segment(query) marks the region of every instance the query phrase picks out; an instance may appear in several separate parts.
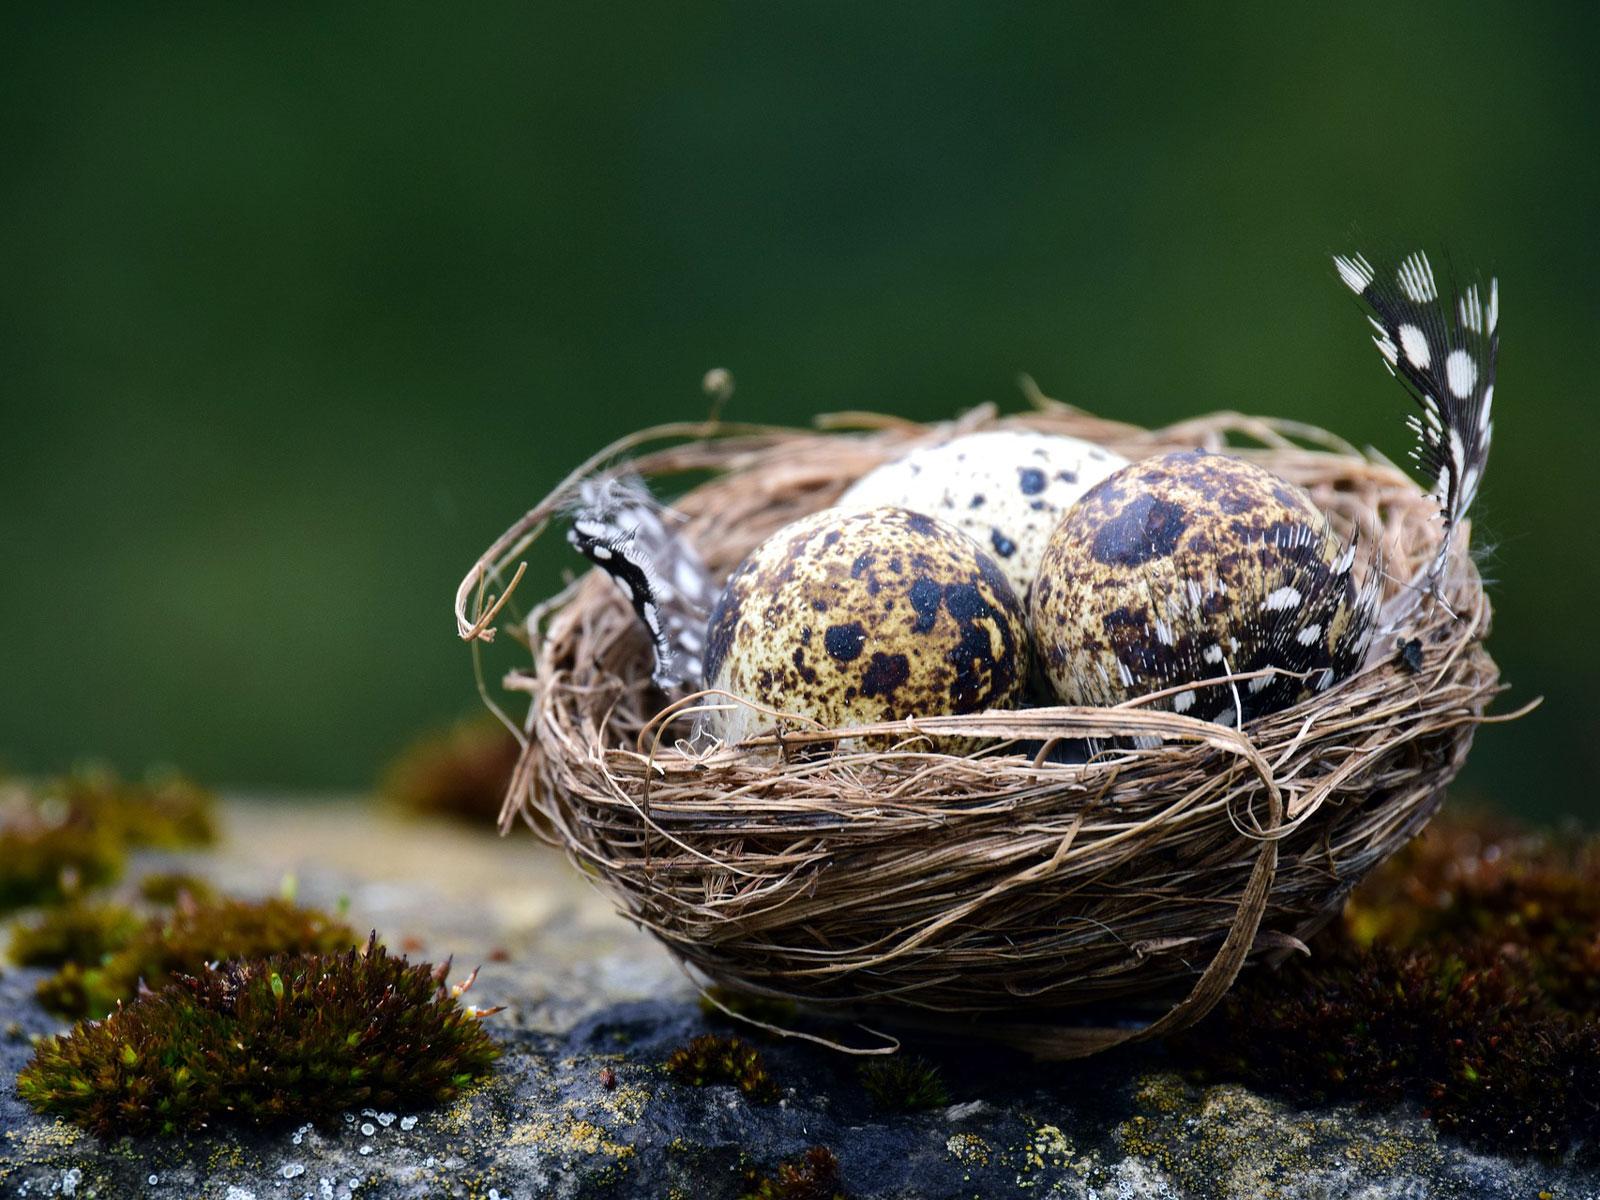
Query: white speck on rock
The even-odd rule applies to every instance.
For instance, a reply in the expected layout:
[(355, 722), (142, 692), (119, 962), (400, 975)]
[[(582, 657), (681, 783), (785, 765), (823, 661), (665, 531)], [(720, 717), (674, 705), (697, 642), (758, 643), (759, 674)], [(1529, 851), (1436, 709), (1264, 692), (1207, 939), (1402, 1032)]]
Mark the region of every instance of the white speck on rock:
[(78, 1186), (82, 1178), (82, 1171), (78, 1168), (71, 1168), (63, 1173), (60, 1184), (60, 1192), (62, 1196), (72, 1197), (76, 1196)]
[(400, 1119), (400, 1128), (405, 1131), (409, 1131), (415, 1128), (419, 1119), (415, 1116), (408, 1116)]
[(286, 1179), (294, 1179), (304, 1174), (307, 1168), (302, 1164), (293, 1162), (285, 1165), (281, 1170), (282, 1177)]
[(234, 1185), (230, 1185), (225, 1194), (225, 1200), (256, 1200), (255, 1194), (252, 1192)]
[(983, 1100), (974, 1100), (967, 1102), (950, 1106), (945, 1111), (946, 1120), (955, 1121), (964, 1120), (982, 1111), (986, 1106)]
[(359, 1147), (358, 1153), (364, 1156), (372, 1154), (373, 1149), (370, 1144), (364, 1144)]
[(155, 1174), (150, 1174), (147, 1179), (147, 1184), (150, 1186), (156, 1186), (159, 1182), (159, 1175)]
[(364, 1136), (371, 1137), (376, 1131), (376, 1127), (370, 1122), (366, 1122), (361, 1125), (361, 1132)]
[(395, 1113), (379, 1113), (376, 1117), (379, 1124), (386, 1128), (392, 1125), (396, 1119)]

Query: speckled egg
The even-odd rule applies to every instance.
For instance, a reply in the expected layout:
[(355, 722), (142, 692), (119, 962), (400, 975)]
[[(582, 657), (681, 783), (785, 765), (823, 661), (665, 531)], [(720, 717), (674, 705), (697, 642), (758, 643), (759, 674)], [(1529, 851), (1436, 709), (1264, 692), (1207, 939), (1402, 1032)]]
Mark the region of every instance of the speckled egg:
[(1359, 666), (1370, 643), (1379, 574), (1372, 568), (1360, 582), (1354, 545), (1343, 545), (1307, 493), (1255, 464), (1221, 454), (1183, 451), (1126, 466), (1089, 491), (1063, 519), (1045, 550), (1029, 602), (1030, 626), (1047, 676), (1063, 703), (1107, 706), (1149, 693), (1225, 675), (1276, 667), (1304, 676), (1265, 675), (1233, 688), (1225, 685), (1184, 689), (1161, 704), (1176, 712), (1229, 724), (1279, 709), (1327, 688)]
[[(863, 512), (823, 511), (783, 527), (754, 550), (731, 577), (709, 617), (704, 674), (708, 685), (771, 708), (808, 717), (834, 729), (919, 715), (960, 714), (1013, 705), (1027, 680), (1029, 655), (1023, 609), (1004, 573), (970, 538), (939, 520), (903, 509), (879, 508)], [(774, 722), (761, 712), (736, 704), (710, 718), (709, 732), (735, 743)]]
[(1061, 517), (1087, 490), (1127, 463), (1109, 450), (1077, 438), (1031, 432), (1001, 430), (969, 434), (882, 465), (861, 478), (838, 500), (838, 507), (855, 510), (892, 505), (935, 516), (976, 539), (998, 562), (1020, 598), (1025, 596), (1051, 533)]

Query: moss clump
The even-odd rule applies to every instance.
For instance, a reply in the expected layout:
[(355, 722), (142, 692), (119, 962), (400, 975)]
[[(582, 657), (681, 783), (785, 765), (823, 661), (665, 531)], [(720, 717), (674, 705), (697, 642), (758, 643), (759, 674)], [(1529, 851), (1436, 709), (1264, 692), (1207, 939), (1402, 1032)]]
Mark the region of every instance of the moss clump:
[(419, 737), (385, 769), (378, 786), (379, 794), (409, 813), (452, 816), (482, 823), (497, 820), (520, 750), (518, 743), (497, 719), (487, 716), (462, 721), (445, 729)]
[(143, 781), (126, 781), (107, 769), (83, 769), (44, 786), (45, 796), (64, 804), (76, 820), (110, 832), (123, 846), (180, 849), (212, 844), (216, 840), (215, 795), (185, 776), (172, 772), (151, 772)]
[(0, 795), (0, 911), (58, 902), (117, 879), (123, 870), (127, 848), (143, 846), (182, 848), (214, 841), (213, 796), (201, 787), (178, 775), (153, 775), (141, 783), (127, 783), (107, 771), (84, 771), (42, 784), (12, 783)]
[(132, 910), (120, 904), (77, 901), (45, 912), (33, 920), (16, 924), (12, 929), (9, 949), (10, 957), (21, 966), (59, 966), (66, 963), (97, 964), (110, 954), (124, 947), (137, 935), (143, 924), (142, 918)]
[(793, 1018), (797, 1007), (792, 1001), (734, 990), (720, 986), (711, 986), (701, 994), (698, 1001), (702, 1013), (714, 1020), (728, 1021), (730, 1013), (770, 1024), (780, 1024)]
[(947, 1106), (950, 1102), (950, 1096), (938, 1067), (924, 1058), (897, 1054), (889, 1057), (871, 1059), (861, 1065), (859, 1075), (863, 1087), (876, 1107), (888, 1111), (915, 1111)]
[(42, 1042), (17, 1081), (18, 1095), (34, 1107), (102, 1135), (171, 1133), (225, 1122), (264, 1125), (304, 1120), (327, 1121), (346, 1109), (365, 1105), (391, 1107), (447, 1102), (488, 1069), (499, 1052), (474, 1013), (461, 1007), (444, 981), (445, 969), (391, 957), (372, 940), (365, 950), (332, 955), (283, 955), (203, 971), (138, 999), (102, 1021), (79, 1023), (69, 1034)]
[(773, 1103), (779, 1097), (779, 1089), (768, 1073), (761, 1053), (740, 1038), (701, 1034), (671, 1054), (664, 1065), (667, 1074), (679, 1082), (698, 1087), (720, 1083), (733, 1084), (755, 1104)]
[(1312, 958), (1245, 975), (1212, 1017), (1174, 1046), (1181, 1056), (1207, 1071), (1311, 1103), (1336, 1100), (1383, 1106), (1408, 1097), (1420, 1103), (1440, 1127), (1487, 1151), (1558, 1158), (1577, 1145), (1593, 1157), (1600, 1139), (1600, 844), (1591, 838), (1560, 845), (1500, 823), (1477, 818), (1440, 823), (1359, 890), (1341, 923), (1314, 941)]
[(746, 1173), (745, 1188), (739, 1200), (847, 1200), (840, 1182), (838, 1158), (826, 1147), (814, 1146), (795, 1158), (784, 1160), (771, 1177), (762, 1177), (752, 1172)]
[(40, 983), (37, 995), (46, 1008), (67, 1017), (103, 1017), (120, 1002), (132, 999), (141, 984), (157, 990), (181, 975), (199, 973), (208, 963), (265, 958), (272, 955), (333, 953), (356, 945), (358, 939), (351, 927), (316, 909), (300, 907), (282, 898), (257, 901), (225, 899), (208, 903), (181, 903), (171, 912), (151, 919), (122, 947), (99, 964), (83, 960), (68, 962), (56, 975)]
[(107, 831), (74, 824), (55, 824), (27, 815), (0, 826), (0, 913), (31, 906), (54, 904), (115, 880), (123, 870), (125, 856), (121, 844)]
[(169, 906), (176, 905), (183, 896), (196, 903), (208, 903), (216, 899), (218, 894), (214, 885), (201, 876), (183, 872), (158, 872), (146, 876), (140, 880), (138, 885), (140, 897), (148, 903)]
[(1342, 928), (1345, 941), (1356, 946), (1443, 947), (1470, 954), (1480, 947), (1500, 947), (1523, 956), (1546, 997), (1569, 1011), (1600, 1014), (1600, 839), (1578, 836), (1555, 839), (1482, 813), (1440, 820), (1370, 878), (1347, 907)]

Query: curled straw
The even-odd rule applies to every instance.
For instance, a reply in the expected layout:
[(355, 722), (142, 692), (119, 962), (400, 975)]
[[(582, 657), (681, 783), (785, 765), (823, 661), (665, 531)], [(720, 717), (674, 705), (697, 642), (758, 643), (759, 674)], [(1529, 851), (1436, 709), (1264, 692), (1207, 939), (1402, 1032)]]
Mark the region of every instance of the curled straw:
[[(1180, 1030), (1209, 1011), (1249, 960), (1289, 954), (1335, 914), (1355, 882), (1419, 831), (1440, 802), (1501, 684), (1483, 645), (1491, 612), (1462, 536), (1437, 602), (1409, 600), (1441, 534), (1435, 504), (1396, 466), (1314, 429), (1226, 412), (1153, 432), (1099, 419), (1033, 393), (1035, 412), (1003, 420), (981, 408), (951, 427), (847, 413), (815, 431), (685, 424), (640, 432), (591, 459), (484, 554), (457, 591), (456, 619), (463, 638), (486, 638), (508, 590), (485, 604), (484, 581), (503, 578), (583, 475), (624, 454), (645, 476), (709, 470), (713, 477), (676, 502), (706, 562), (726, 573), (768, 532), (828, 504), (866, 469), (957, 428), (1020, 427), (1089, 438), (1134, 459), (1185, 447), (1229, 448), (1308, 488), (1341, 529), (1373, 529), (1391, 573), (1384, 596), (1399, 625), (1360, 672), (1312, 699), (1234, 730), (1135, 703), (1108, 710), (1060, 707), (923, 717), (852, 731), (832, 754), (810, 760), (795, 747), (841, 735), (773, 713), (772, 732), (740, 746), (695, 750), (682, 741), (686, 711), (737, 699), (711, 692), (667, 703), (650, 685), (647, 640), (609, 580), (586, 575), (533, 624), (533, 665), (507, 682), (530, 696), (525, 749), (506, 806), (564, 851), (635, 920), (705, 978), (827, 1010), (960, 1028), (1061, 1058)], [(931, 739), (953, 735), (988, 739), (989, 749), (967, 758), (930, 751)], [(1052, 746), (1088, 742), (1096, 752), (1084, 763), (1053, 762)], [(1423, 666), (1415, 673), (1395, 654), (1395, 637), (1420, 640)]]

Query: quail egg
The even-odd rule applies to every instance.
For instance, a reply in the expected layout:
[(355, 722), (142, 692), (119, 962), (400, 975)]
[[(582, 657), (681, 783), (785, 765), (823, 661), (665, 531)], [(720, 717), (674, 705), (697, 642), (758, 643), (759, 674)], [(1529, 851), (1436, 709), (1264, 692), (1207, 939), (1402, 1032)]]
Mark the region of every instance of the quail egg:
[(1364, 583), (1357, 580), (1355, 545), (1343, 545), (1307, 493), (1257, 465), (1219, 453), (1181, 452), (1138, 462), (1115, 473), (1087, 493), (1054, 530), (1028, 600), (1030, 625), (1045, 673), (1063, 703), (1108, 706), (1134, 697), (1215, 677), (1276, 667), (1294, 675), (1267, 674), (1238, 685), (1185, 688), (1163, 702), (1175, 712), (1229, 724), (1280, 709), (1327, 688), (1360, 665), (1372, 636), (1379, 572), (1369, 568)]
[(841, 496), (837, 506), (854, 511), (888, 504), (935, 516), (971, 536), (995, 558), (1019, 596), (1025, 596), (1048, 538), (1061, 516), (1084, 492), (1127, 462), (1100, 446), (1073, 437), (996, 429), (962, 436), (940, 445), (920, 449), (868, 472)]
[[(860, 513), (829, 509), (784, 526), (756, 548), (730, 577), (708, 620), (705, 665), (707, 686), (838, 729), (918, 715), (963, 714), (1015, 704), (1028, 678), (1029, 652), (1023, 608), (997, 563), (966, 535), (928, 515), (882, 506)], [(728, 742), (737, 742), (774, 723), (772, 716), (739, 703), (709, 715), (705, 729)]]

